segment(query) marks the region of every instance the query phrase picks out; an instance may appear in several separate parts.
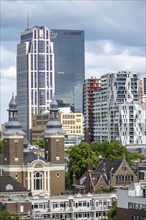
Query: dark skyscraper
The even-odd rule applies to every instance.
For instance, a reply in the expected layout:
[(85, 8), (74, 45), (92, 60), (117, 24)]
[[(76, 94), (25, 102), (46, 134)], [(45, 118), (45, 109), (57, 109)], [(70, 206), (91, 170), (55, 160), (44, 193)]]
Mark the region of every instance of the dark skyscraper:
[(143, 80), (143, 92), (146, 96), (146, 76)]
[(35, 27), (26, 29), (21, 35), (20, 42), (17, 46), (17, 91), (18, 113), (18, 118), (22, 125), (22, 127), (26, 134), (29, 141), (31, 138), (32, 118), (32, 114), (40, 114), (49, 109), (53, 94), (55, 91), (56, 99), (61, 100), (65, 103), (69, 103), (74, 108), (76, 112), (82, 111), (82, 88), (85, 76), (84, 59), (84, 31), (62, 30), (51, 30), (44, 26), (35, 26)]
[(83, 84), (85, 77), (85, 72), (84, 51), (84, 31), (76, 30), (59, 30), (51, 29), (51, 36), (50, 38), (53, 43), (54, 50), (55, 76), (55, 91), (56, 99), (61, 100), (66, 103), (70, 103), (70, 105), (74, 107), (75, 112), (81, 112), (82, 110), (82, 98)]

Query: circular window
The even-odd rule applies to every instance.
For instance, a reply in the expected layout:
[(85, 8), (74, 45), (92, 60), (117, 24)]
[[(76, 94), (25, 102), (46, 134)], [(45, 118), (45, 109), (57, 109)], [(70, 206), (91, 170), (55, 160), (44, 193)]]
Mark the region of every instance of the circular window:
[(55, 175), (58, 177), (61, 175), (58, 173)]
[(14, 140), (14, 143), (18, 143), (18, 140)]

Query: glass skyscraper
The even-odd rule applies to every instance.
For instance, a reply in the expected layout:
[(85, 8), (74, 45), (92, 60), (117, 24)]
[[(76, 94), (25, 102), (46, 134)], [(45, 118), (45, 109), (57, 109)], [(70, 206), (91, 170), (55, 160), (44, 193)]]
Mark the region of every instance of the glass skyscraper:
[(50, 105), (54, 91), (54, 60), (53, 43), (50, 42), (50, 29), (43, 26), (34, 26), (36, 27), (26, 29), (21, 35), (20, 43), (17, 46), (17, 93), (18, 113), (18, 117), (24, 131), (26, 132), (28, 141), (30, 138), (30, 132), (32, 125), (32, 114), (39, 114), (47, 110)]
[(54, 48), (55, 70), (55, 93), (56, 99), (61, 100), (66, 103), (70, 103), (70, 105), (74, 108), (75, 112), (82, 112), (82, 104), (83, 94), (82, 96), (83, 88), (83, 84), (85, 77), (85, 71), (84, 50), (84, 31), (78, 30), (61, 30), (51, 29), (50, 34), (51, 34), (50, 38), (53, 43)]

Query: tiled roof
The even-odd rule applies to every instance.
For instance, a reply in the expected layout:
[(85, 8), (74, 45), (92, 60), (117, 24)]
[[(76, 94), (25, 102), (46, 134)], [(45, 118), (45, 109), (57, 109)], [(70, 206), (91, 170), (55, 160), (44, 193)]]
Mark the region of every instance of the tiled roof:
[(38, 157), (40, 158), (39, 159), (44, 161), (44, 162), (48, 163), (48, 161), (44, 158), (40, 156), (39, 156), (36, 154), (31, 151), (29, 152), (24, 152), (24, 164), (27, 165), (28, 163), (32, 163), (33, 161), (38, 159)]
[(104, 162), (105, 164), (105, 166), (106, 174), (109, 180), (110, 171), (112, 171), (112, 173), (115, 173), (120, 165), (122, 161), (114, 160), (109, 160), (103, 159), (98, 165), (94, 171), (94, 173), (101, 173), (99, 174), (103, 173), (103, 170), (102, 170), (104, 166)]
[(10, 176), (0, 176), (0, 192), (27, 192), (29, 191), (18, 182), (15, 180)]
[(98, 181), (100, 177), (100, 174), (94, 173), (92, 172), (94, 171), (88, 171), (86, 172), (82, 175), (80, 179), (77, 180), (75, 184), (77, 185), (89, 187), (89, 186), (92, 181), (94, 187)]

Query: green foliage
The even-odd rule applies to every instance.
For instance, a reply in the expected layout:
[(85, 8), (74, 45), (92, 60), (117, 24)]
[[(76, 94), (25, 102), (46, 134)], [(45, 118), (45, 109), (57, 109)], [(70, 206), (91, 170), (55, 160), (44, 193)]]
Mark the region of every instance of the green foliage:
[(141, 157), (139, 154), (135, 153), (129, 153), (125, 146), (123, 146), (120, 142), (116, 141), (114, 141), (110, 142), (106, 140), (101, 143), (93, 142), (91, 144), (83, 143), (85, 142), (78, 144), (80, 145), (72, 146), (65, 152), (69, 155), (68, 175), (67, 173), (66, 182), (66, 187), (71, 186), (72, 182), (73, 174), (75, 174), (76, 178), (76, 179), (80, 178), (87, 168), (88, 164), (90, 164), (90, 169), (94, 169), (93, 170), (97, 167), (99, 160), (100, 154), (103, 158), (107, 159), (116, 160), (122, 160), (124, 155), (125, 155), (127, 161), (131, 166), (133, 163), (132, 161)]
[(90, 164), (90, 169), (95, 169), (98, 163), (99, 159), (97, 153), (92, 150), (90, 145), (85, 143), (80, 143), (79, 145), (73, 146), (70, 147), (67, 152), (69, 156), (68, 174), (71, 181), (72, 183), (72, 177), (74, 173), (77, 179), (84, 173), (87, 168), (88, 164)]
[(1, 211), (0, 214), (0, 220), (22, 220), (20, 219), (22, 218), (17, 215), (10, 215), (10, 213), (8, 211), (4, 210), (5, 211)]
[(38, 140), (34, 143), (37, 145), (41, 148), (45, 148), (44, 147), (45, 144), (43, 139), (39, 139), (41, 140)]
[(71, 190), (72, 186), (72, 184), (71, 180), (69, 176), (69, 173), (67, 171), (65, 174), (65, 189), (67, 190)]
[(3, 139), (0, 139), (0, 154), (4, 153), (3, 152)]
[(0, 219), (3, 220), (11, 220), (11, 216), (10, 216), (9, 212), (5, 211), (1, 211), (0, 214)]
[(128, 151), (125, 146), (123, 146), (120, 142), (116, 141), (114, 141), (110, 142), (106, 140), (100, 143), (91, 142), (93, 143), (91, 143), (91, 147), (93, 150), (94, 152), (95, 150), (98, 155), (103, 155), (101, 156), (107, 159), (118, 160), (122, 160), (123, 158), (124, 153), (126, 156), (128, 153)]
[(113, 201), (112, 208), (108, 211), (107, 215), (109, 220), (116, 220), (117, 218), (116, 219), (117, 209), (117, 201)]
[(102, 188), (96, 191), (96, 193), (108, 193), (115, 192), (115, 188), (113, 187), (111, 187), (107, 189)]
[(134, 161), (137, 160), (141, 160), (142, 159), (142, 155), (138, 154), (140, 153), (134, 152), (132, 153), (128, 153), (127, 156), (127, 160), (130, 165), (136, 165)]

